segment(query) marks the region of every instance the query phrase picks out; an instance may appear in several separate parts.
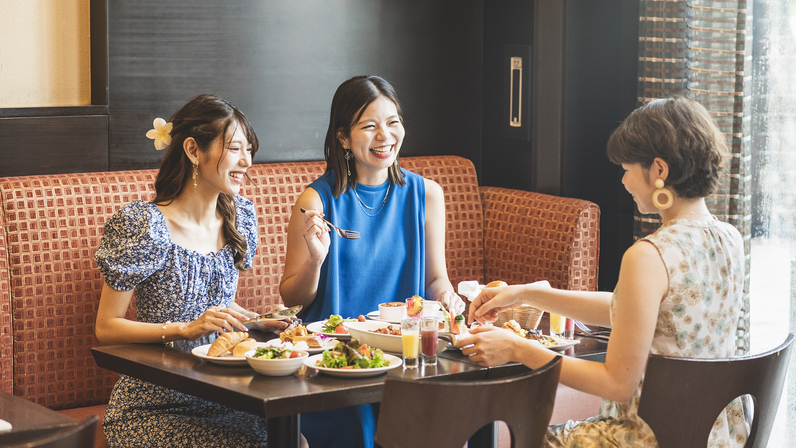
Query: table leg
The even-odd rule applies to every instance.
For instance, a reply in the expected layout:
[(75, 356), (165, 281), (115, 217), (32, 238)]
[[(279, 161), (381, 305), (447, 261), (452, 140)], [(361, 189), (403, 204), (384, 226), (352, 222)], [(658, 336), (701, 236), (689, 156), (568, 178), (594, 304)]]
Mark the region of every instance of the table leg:
[(468, 441), (468, 448), (498, 448), (498, 422), (494, 422), (486, 425), (477, 431)]
[(271, 418), (267, 419), (268, 429), (268, 445), (275, 447), (293, 447), (300, 448), (301, 444), (300, 431), (300, 415), (293, 415), (291, 416)]

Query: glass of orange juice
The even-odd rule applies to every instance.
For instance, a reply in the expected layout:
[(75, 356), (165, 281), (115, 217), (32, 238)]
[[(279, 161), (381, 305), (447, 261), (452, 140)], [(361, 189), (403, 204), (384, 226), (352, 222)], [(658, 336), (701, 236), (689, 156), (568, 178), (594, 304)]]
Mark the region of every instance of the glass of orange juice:
[(552, 313), (549, 313), (549, 324), (550, 336), (560, 337), (565, 332), (566, 317)]
[(419, 364), (420, 332), (420, 319), (414, 318), (406, 318), (401, 320), (401, 332), (404, 367), (408, 369), (412, 369), (417, 368)]

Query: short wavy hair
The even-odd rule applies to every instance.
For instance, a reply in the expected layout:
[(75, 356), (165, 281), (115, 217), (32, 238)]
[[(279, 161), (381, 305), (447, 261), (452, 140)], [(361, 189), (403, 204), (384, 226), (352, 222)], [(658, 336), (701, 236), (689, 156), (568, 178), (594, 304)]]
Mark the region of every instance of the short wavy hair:
[(616, 164), (631, 164), (640, 163), (644, 169), (649, 169), (656, 157), (668, 162), (669, 174), (664, 184), (672, 189), (680, 196), (686, 198), (695, 198), (708, 196), (715, 191), (719, 184), (719, 177), (729, 157), (726, 140), (707, 110), (696, 101), (680, 96), (673, 96), (668, 98), (654, 100), (632, 112), (612, 134), (609, 139), (607, 149), (609, 159)]

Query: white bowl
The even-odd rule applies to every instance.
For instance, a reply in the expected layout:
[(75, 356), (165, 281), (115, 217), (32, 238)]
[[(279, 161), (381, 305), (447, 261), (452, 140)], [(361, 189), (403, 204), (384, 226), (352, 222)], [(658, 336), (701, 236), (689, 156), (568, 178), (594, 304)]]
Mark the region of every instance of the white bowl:
[[(377, 333), (370, 331), (380, 329), (392, 325), (398, 325), (383, 322), (373, 321), (367, 321), (365, 322), (345, 322), (344, 325), (348, 328), (352, 338), (356, 339), (361, 343), (373, 347), (379, 348), (385, 352), (400, 354), (403, 352), (401, 336), (396, 336)], [(439, 338), (437, 346), (437, 353), (443, 352), (448, 342)]]
[(309, 355), (306, 351), (297, 351), (302, 355), (296, 358), (280, 359), (270, 359), (254, 358), (253, 356), (257, 350), (252, 350), (245, 353), (244, 356), (251, 367), (257, 372), (263, 375), (270, 376), (287, 376), (292, 374), (300, 368)]
[[(399, 302), (387, 302), (389, 303), (379, 304), (379, 315), (380, 319), (389, 321), (398, 322), (406, 317), (406, 304)], [(388, 304), (400, 304), (396, 306), (388, 306)]]

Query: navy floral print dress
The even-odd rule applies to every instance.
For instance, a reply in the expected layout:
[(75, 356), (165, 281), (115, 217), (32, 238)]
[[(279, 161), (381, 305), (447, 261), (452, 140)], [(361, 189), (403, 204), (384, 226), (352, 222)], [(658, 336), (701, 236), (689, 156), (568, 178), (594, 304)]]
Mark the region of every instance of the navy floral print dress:
[[(136, 319), (142, 323), (193, 322), (212, 306), (227, 308), (235, 298), (239, 271), (234, 267), (233, 250), (227, 245), (215, 254), (201, 254), (173, 244), (164, 217), (155, 204), (136, 200), (116, 212), (104, 226), (103, 237), (95, 256), (95, 260), (108, 285), (119, 291), (135, 290)], [(103, 422), (103, 427), (110, 447), (266, 447), (266, 421), (256, 416), (123, 375), (113, 389)], [(257, 223), (252, 202), (236, 195), (237, 229), (247, 240), (247, 252), (244, 257), (245, 268), (250, 269), (257, 244)]]

